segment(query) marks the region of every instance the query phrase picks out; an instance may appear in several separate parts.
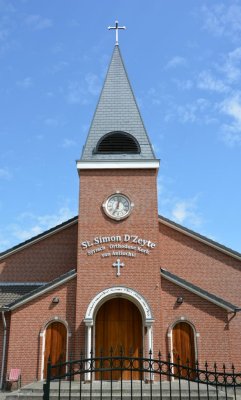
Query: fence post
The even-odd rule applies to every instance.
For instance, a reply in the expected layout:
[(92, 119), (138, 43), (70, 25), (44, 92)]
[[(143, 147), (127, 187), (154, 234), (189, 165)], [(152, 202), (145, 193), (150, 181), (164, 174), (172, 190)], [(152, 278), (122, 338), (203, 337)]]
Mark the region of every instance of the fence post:
[(49, 356), (47, 366), (47, 376), (46, 381), (43, 386), (43, 400), (49, 400), (50, 390), (50, 386), (51, 370), (51, 360)]

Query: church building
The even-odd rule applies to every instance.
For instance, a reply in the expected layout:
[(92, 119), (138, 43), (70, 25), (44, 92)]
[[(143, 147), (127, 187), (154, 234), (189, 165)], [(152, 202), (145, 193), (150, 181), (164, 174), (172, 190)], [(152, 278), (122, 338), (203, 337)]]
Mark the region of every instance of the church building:
[(110, 347), (117, 356), (120, 351), (138, 356), (140, 349), (146, 357), (151, 349), (154, 358), (161, 350), (162, 358), (167, 359), (169, 352), (174, 363), (179, 355), (181, 363), (199, 361), (200, 365), (217, 362), (218, 366), (235, 364), (237, 370), (241, 369), (241, 348), (240, 343), (241, 321), (241, 254), (184, 227), (158, 214), (157, 179), (160, 163), (155, 155), (142, 119), (123, 61), (118, 42), (114, 47), (108, 70), (81, 156), (77, 163), (80, 190), (79, 195), (79, 212), (77, 216), (0, 254), (0, 384), (2, 388), (10, 368), (21, 368), (22, 384), (45, 379), (47, 361), (50, 355), (53, 364), (60, 359), (79, 358), (82, 350), (88, 358), (92, 354), (109, 354)]

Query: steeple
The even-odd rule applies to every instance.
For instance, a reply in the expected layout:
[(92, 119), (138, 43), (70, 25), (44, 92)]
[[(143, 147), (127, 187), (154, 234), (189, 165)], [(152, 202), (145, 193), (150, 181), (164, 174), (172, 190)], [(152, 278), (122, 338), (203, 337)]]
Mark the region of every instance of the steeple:
[(152, 160), (156, 160), (153, 150), (146, 131), (131, 87), (118, 44), (116, 43), (112, 56), (102, 91), (94, 115), (80, 161), (86, 161), (99, 162), (103, 161)]

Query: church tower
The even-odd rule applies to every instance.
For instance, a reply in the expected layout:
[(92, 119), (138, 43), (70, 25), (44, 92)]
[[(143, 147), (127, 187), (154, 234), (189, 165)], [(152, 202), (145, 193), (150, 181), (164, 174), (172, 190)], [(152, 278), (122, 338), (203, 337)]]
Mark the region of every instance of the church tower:
[(115, 355), (121, 350), (127, 353), (132, 350), (136, 355), (139, 349), (149, 352), (155, 342), (155, 350), (160, 347), (160, 269), (158, 251), (157, 177), (159, 162), (155, 156), (138, 108), (123, 61), (117, 41), (114, 49), (106, 77), (81, 157), (77, 164), (80, 183), (78, 237), (77, 287), (76, 310), (76, 347), (77, 354), (84, 348), (88, 357), (91, 350), (97, 355), (102, 351), (107, 354), (112, 346)]

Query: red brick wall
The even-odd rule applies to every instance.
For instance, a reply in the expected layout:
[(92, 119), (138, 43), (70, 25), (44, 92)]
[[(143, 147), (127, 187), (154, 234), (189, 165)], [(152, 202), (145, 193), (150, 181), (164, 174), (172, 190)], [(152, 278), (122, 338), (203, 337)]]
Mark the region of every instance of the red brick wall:
[[(48, 321), (56, 315), (69, 322), (72, 334), (76, 333), (75, 357), (79, 357), (80, 351), (85, 348), (85, 325), (83, 321), (88, 305), (95, 295), (106, 288), (114, 286), (127, 286), (139, 292), (149, 303), (155, 320), (153, 327), (154, 339), (154, 355), (160, 348), (164, 356), (171, 350), (168, 346), (167, 332), (171, 325), (182, 316), (192, 322), (200, 336), (197, 340), (198, 355), (200, 362), (207, 361), (211, 363), (215, 361), (221, 366), (223, 362), (229, 364), (233, 362), (240, 368), (241, 353), (240, 340), (241, 313), (234, 316), (221, 308), (169, 282), (165, 278), (160, 279), (160, 266), (212, 293), (240, 306), (241, 290), (241, 262), (181, 233), (158, 222), (156, 183), (156, 170), (107, 170), (105, 171), (82, 171), (80, 182), (81, 186), (78, 239), (77, 243), (77, 224), (63, 230), (4, 259), (0, 264), (1, 279), (7, 281), (49, 281), (76, 266), (76, 256), (78, 253), (77, 297), (75, 291), (75, 279), (70, 282), (14, 311), (11, 320), (8, 365), (8, 369), (13, 366), (22, 368), (24, 384), (40, 377), (42, 350), (42, 340), (39, 335), (40, 330)], [(149, 255), (138, 254), (136, 258), (119, 257), (125, 264), (120, 277), (116, 277), (116, 271), (112, 266), (118, 257), (101, 258), (100, 253), (92, 256), (87, 256), (86, 251), (80, 247), (81, 242), (100, 236), (124, 235), (125, 234), (137, 235), (158, 244)], [(126, 219), (120, 222), (113, 221), (104, 214), (102, 208), (103, 201), (117, 190), (127, 194), (135, 204), (132, 214)], [(54, 296), (60, 297), (60, 303), (53, 307), (50, 302)], [(176, 302), (177, 296), (184, 296), (184, 303), (177, 307)], [(1, 353), (1, 322), (0, 324), (0, 357)], [(73, 344), (74, 336), (69, 340)]]
[(241, 329), (241, 314), (240, 312), (235, 315), (236, 314), (230, 314), (228, 315), (229, 323), (228, 327), (230, 334), (230, 358), (231, 360), (234, 364), (236, 368), (236, 372), (240, 373), (241, 369), (241, 348), (240, 341), (241, 333), (240, 335)]
[[(213, 294), (214, 294), (240, 307), (241, 305), (241, 263), (240, 261), (171, 228), (160, 223), (159, 227), (160, 231), (160, 266)], [(203, 330), (200, 339), (199, 353), (203, 361), (206, 358), (211, 361), (215, 361), (233, 363), (241, 368), (241, 348), (240, 343), (241, 315), (239, 314), (228, 313), (220, 308), (193, 295), (186, 292), (185, 297), (189, 300), (177, 309), (184, 312), (193, 321), (198, 331)], [(170, 316), (175, 317), (177, 311), (173, 307), (175, 296), (181, 296), (185, 290), (168, 282), (162, 278), (162, 284), (165, 289), (165, 296), (162, 294), (162, 301), (165, 298), (172, 299), (173, 303), (167, 302), (168, 305), (164, 315), (164, 321), (166, 327), (170, 320), (171, 324)], [(201, 314), (200, 313), (200, 304), (206, 304)], [(227, 316), (223, 322), (219, 315)], [(197, 311), (198, 311), (201, 317), (197, 317)], [(171, 291), (167, 296), (167, 290)]]
[[(67, 321), (72, 337), (69, 338), (69, 352), (73, 351), (75, 327), (75, 307), (76, 285), (76, 278), (73, 279), (55, 289), (48, 293), (44, 294), (40, 297), (33, 300), (12, 312), (9, 342), (9, 353), (7, 365), (7, 370), (13, 367), (21, 368), (23, 385), (24, 384), (40, 379), (41, 374), (43, 338), (40, 336), (40, 332), (48, 322), (56, 316), (63, 320)], [(52, 299), (57, 296), (61, 301), (55, 305), (52, 304)]]
[(175, 230), (160, 223), (159, 227), (160, 233), (160, 266), (196, 285), (240, 307), (241, 307), (241, 261), (238, 260), (206, 245)]
[(2, 281), (29, 282), (41, 282), (50, 281), (64, 273), (76, 267), (77, 241), (77, 223), (66, 228), (19, 251), (0, 260), (0, 275)]
[[(3, 326), (2, 315), (0, 315), (0, 377), (2, 372), (1, 370), (2, 366), (3, 348), (3, 339), (4, 331)], [(8, 354), (8, 348), (9, 336), (8, 334), (10, 326), (10, 313), (6, 312), (8, 313), (5, 313), (5, 316), (7, 328), (7, 335), (6, 346), (5, 365), (6, 365)], [(3, 381), (5, 381), (6, 375), (6, 370), (4, 370)]]
[[(98, 254), (91, 256), (86, 256), (86, 251), (82, 250), (80, 244), (85, 240), (90, 240), (98, 236), (133, 234), (152, 241), (158, 244), (158, 218), (156, 184), (156, 170), (99, 170), (97, 171), (81, 171), (80, 185), (81, 189), (80, 198), (78, 245), (78, 262), (76, 330), (78, 334), (77, 347), (77, 355), (80, 348), (84, 346), (85, 332), (85, 326), (83, 321), (88, 305), (95, 295), (106, 288), (114, 286), (124, 286), (132, 288), (141, 294), (148, 302), (152, 310), (157, 328), (154, 334), (154, 340), (159, 343), (160, 339), (159, 333), (161, 325), (159, 288), (160, 278), (160, 267), (158, 246), (148, 255), (138, 254), (136, 258), (120, 257), (121, 261), (125, 263), (125, 267), (121, 269), (121, 276), (116, 278), (116, 272), (112, 265), (118, 257), (108, 257), (104, 259)], [(107, 217), (102, 210), (102, 204), (106, 198), (118, 190), (129, 196), (135, 206), (130, 216), (121, 222), (117, 222)]]
[[(163, 312), (163, 318), (164, 322), (162, 331), (163, 333), (163, 339), (166, 344), (164, 347), (166, 354), (171, 351), (171, 342), (167, 335), (170, 331), (172, 325), (183, 317), (195, 327), (195, 331), (201, 336), (196, 338), (197, 348), (197, 354), (200, 365), (204, 365), (206, 360), (212, 369), (214, 362), (217, 362), (218, 367), (221, 371), (224, 362), (229, 369), (233, 361), (240, 369), (240, 356), (233, 354), (231, 350), (232, 344), (230, 341), (231, 327), (229, 321), (230, 316), (225, 310), (194, 294), (170, 282), (162, 277), (162, 300), (161, 305)], [(178, 305), (175, 300), (180, 296), (184, 298), (183, 304)]]

